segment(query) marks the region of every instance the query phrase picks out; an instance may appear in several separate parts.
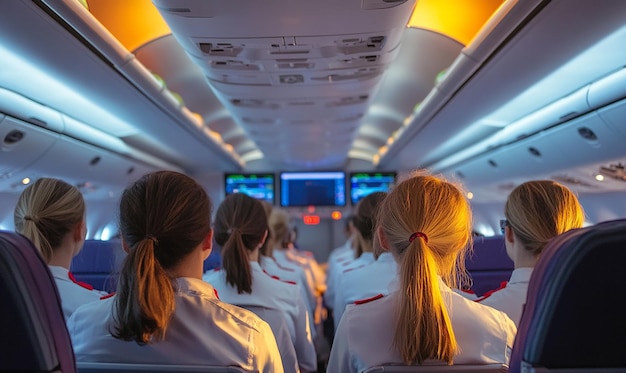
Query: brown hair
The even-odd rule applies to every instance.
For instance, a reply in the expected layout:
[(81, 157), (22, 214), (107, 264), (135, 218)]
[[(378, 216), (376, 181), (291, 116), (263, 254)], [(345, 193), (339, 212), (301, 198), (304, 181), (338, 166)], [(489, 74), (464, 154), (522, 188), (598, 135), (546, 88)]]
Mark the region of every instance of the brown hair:
[(510, 194), (505, 205), (505, 215), (512, 230), (520, 240), (525, 249), (539, 256), (549, 240), (558, 235), (572, 229), (582, 227), (584, 220), (584, 212), (574, 193), (566, 187), (556, 182), (548, 180), (537, 180), (523, 183), (515, 188)]
[(125, 340), (133, 340), (140, 344), (144, 344), (164, 339), (167, 327), (175, 308), (174, 289), (171, 279), (166, 270), (173, 268), (202, 242), (210, 232), (211, 201), (202, 186), (186, 175), (170, 171), (161, 171), (146, 175), (125, 190), (121, 198), (119, 222), (122, 239), (129, 251), (121, 270), (115, 303), (114, 319), (116, 324), (112, 334), (117, 338)]
[(381, 203), (388, 194), (384, 192), (375, 192), (366, 196), (358, 202), (353, 218), (353, 224), (358, 233), (357, 237), (358, 243), (356, 253), (357, 258), (365, 251), (370, 251), (373, 247), (373, 243), (374, 229), (376, 225), (376, 214)]
[(237, 288), (238, 293), (252, 293), (252, 276), (247, 252), (252, 251), (260, 244), (268, 227), (266, 213), (260, 201), (241, 193), (228, 195), (218, 208), (215, 219), (215, 240), (222, 248), (222, 264), (225, 271), (227, 283)]
[(14, 213), (15, 230), (30, 239), (44, 258), (46, 262), (50, 262), (54, 249), (60, 246), (64, 236), (85, 218), (85, 203), (82, 195), (77, 188), (59, 179), (47, 178), (41, 178), (26, 188), (19, 197)]
[[(267, 257), (272, 256), (274, 241), (271, 231), (268, 227), (268, 235), (260, 251), (260, 254)], [(267, 220), (268, 222), (272, 211), (273, 207), (269, 202), (265, 201), (261, 201), (262, 205), (263, 205)], [(261, 258), (258, 259), (261, 260)]]
[[(382, 202), (377, 219), (377, 225), (383, 233), (386, 243), (399, 262), (399, 274), (401, 291), (395, 329), (394, 344), (406, 364), (422, 363), (426, 359), (442, 360), (452, 364), (454, 356), (457, 352), (457, 343), (441, 291), (438, 276), (442, 277), (443, 281), (453, 285), (456, 281), (457, 263), (462, 265), (465, 253), (470, 244), (472, 223), (469, 204), (458, 187), (438, 177), (417, 173), (396, 186)], [(421, 236), (415, 237), (418, 231)]]

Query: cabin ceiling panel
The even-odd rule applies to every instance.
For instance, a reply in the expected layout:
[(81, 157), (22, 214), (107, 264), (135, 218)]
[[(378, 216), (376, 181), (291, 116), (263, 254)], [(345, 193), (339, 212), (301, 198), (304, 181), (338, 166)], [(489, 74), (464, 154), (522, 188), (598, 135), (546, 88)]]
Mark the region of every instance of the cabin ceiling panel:
[[(397, 59), (393, 62), (393, 68), (388, 71), (384, 77), (358, 132), (357, 138), (373, 144), (367, 148), (371, 150), (370, 157), (377, 153), (378, 148), (384, 145), (391, 134), (403, 125), (404, 120), (412, 114), (415, 108), (428, 94), (434, 86), (437, 75), (447, 68), (458, 55), (463, 47), (460, 43), (444, 35), (422, 29), (408, 28), (403, 36)], [(372, 142), (372, 133), (378, 133), (379, 139)], [(414, 159), (410, 168), (415, 166)]]
[(242, 128), (237, 125), (231, 118), (220, 118), (222, 119), (211, 121), (213, 122), (208, 123), (208, 127), (213, 130), (221, 134), (222, 138), (229, 143), (228, 139), (237, 136), (246, 135)]
[[(181, 45), (189, 50), (193, 48), (190, 36), (210, 35), (214, 37), (235, 38), (245, 38), (254, 37), (263, 38), (306, 35), (320, 35), (320, 30), (324, 30), (325, 35), (342, 35), (386, 29), (391, 25), (396, 28), (402, 28), (407, 22), (414, 5), (415, 1), (402, 1), (394, 2), (393, 6), (387, 9), (363, 9), (361, 0), (338, 1), (327, 0), (312, 2), (294, 2), (282, 0), (268, 0), (261, 3), (249, 0), (232, 0), (227, 2), (216, 0), (153, 0), (153, 2), (175, 34), (180, 32)], [(172, 12), (171, 9), (185, 9), (185, 12)], [(251, 36), (249, 30), (257, 30)], [(345, 22), (349, 17), (351, 22)]]
[[(378, 87), (383, 74), (399, 52), (399, 45), (414, 2), (399, 2), (381, 10), (363, 10), (361, 1), (354, 0), (341, 2), (327, 0), (313, 4), (301, 3), (296, 4), (283, 0), (271, 0), (262, 4), (254, 1), (237, 0), (228, 3), (215, 1), (195, 1), (175, 2), (160, 0), (154, 2), (169, 25), (174, 35), (194, 63), (203, 71), (208, 83), (224, 106), (268, 159), (289, 159), (289, 164), (316, 167), (322, 165), (343, 166), (358, 129), (357, 122), (363, 118)], [(339, 141), (330, 141), (329, 131), (341, 128)], [(276, 141), (293, 142), (299, 146), (276, 147)], [(267, 141), (265, 133), (272, 131), (274, 142)], [(184, 12), (173, 12), (171, 8), (189, 8)], [(344, 22), (348, 15), (351, 22)]]
[(462, 50), (463, 45), (444, 35), (421, 29), (409, 28), (405, 31), (398, 56), (393, 66), (383, 79), (379, 90), (374, 99), (373, 105), (384, 107), (401, 115), (403, 119), (412, 113), (416, 105), (420, 103), (434, 87), (437, 75), (449, 67)]
[(172, 35), (167, 35), (143, 45), (134, 52), (137, 59), (152, 72), (163, 78), (167, 85), (168, 89), (181, 95), (187, 108), (207, 118), (225, 109), (206, 83), (204, 74), (200, 68), (191, 61)]
[(166, 82), (168, 89), (180, 94), (186, 107), (193, 112), (201, 116), (206, 124), (210, 129), (219, 133), (225, 142), (233, 146), (235, 151), (239, 154), (243, 154), (252, 150), (259, 150), (251, 141), (231, 141), (234, 137), (246, 135), (244, 131), (237, 124), (206, 82), (206, 78), (202, 70), (192, 62), (172, 35), (167, 35), (143, 45), (135, 52), (136, 56), (149, 70), (158, 75)]

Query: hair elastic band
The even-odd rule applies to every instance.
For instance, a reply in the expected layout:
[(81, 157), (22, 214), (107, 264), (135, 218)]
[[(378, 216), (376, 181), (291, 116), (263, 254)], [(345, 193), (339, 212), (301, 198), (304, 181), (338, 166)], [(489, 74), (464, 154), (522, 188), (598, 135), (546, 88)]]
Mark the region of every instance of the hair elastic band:
[(415, 238), (419, 237), (423, 239), (424, 239), (425, 243), (428, 243), (428, 238), (426, 234), (422, 232), (416, 232), (412, 234), (411, 235), (408, 240), (411, 244), (415, 239)]
[(22, 218), (25, 220), (34, 221), (34, 220), (31, 216), (27, 215)]
[(144, 239), (147, 239), (153, 242), (154, 245), (158, 245), (158, 239), (154, 236), (150, 234), (148, 234), (144, 236)]

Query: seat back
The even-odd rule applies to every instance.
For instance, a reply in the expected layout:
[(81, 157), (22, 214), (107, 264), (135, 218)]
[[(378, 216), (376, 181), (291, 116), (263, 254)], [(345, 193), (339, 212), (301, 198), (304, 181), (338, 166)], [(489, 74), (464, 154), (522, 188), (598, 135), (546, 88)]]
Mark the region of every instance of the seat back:
[(75, 361), (70, 339), (66, 326), (56, 285), (47, 265), (29, 240), (15, 232), (0, 232), (0, 315), (0, 371), (39, 372), (75, 372)]
[(504, 364), (487, 364), (485, 365), (430, 365), (408, 366), (401, 366), (391, 365), (377, 366), (366, 369), (363, 373), (429, 373), (452, 372), (490, 373), (494, 373), (498, 372), (505, 373), (508, 371), (508, 366)]
[(544, 250), (530, 280), (526, 304), (519, 326), (511, 358), (511, 372), (527, 372), (556, 370), (560, 372), (577, 371), (626, 371), (626, 344), (623, 339), (626, 334), (626, 277), (623, 272), (626, 261), (626, 220), (616, 220), (585, 228), (570, 231), (553, 239)]
[(116, 288), (117, 276), (122, 260), (125, 255), (121, 247), (121, 242), (118, 240), (105, 241), (97, 240), (86, 240), (80, 253), (73, 258), (70, 270), (78, 281), (84, 282), (90, 284), (96, 289), (111, 292)]
[(164, 365), (142, 364), (110, 363), (102, 363), (78, 362), (78, 373), (129, 373), (150, 372), (173, 373), (193, 373), (197, 372), (216, 373), (245, 373), (246, 371), (239, 367), (230, 366), (226, 367), (222, 366), (207, 366), (185, 365)]
[(267, 308), (259, 306), (239, 305), (241, 307), (256, 314), (261, 319), (268, 323), (275, 337), (280, 354), (284, 369), (288, 371), (298, 368), (298, 360), (294, 345), (284, 315), (281, 311)]
[(507, 256), (504, 240), (504, 236), (483, 237), (474, 237), (473, 252), (467, 258), (465, 263), (466, 267), (472, 278), (473, 282), (472, 290), (479, 296), (490, 290), (497, 289), (503, 281), (508, 281), (514, 268), (513, 261)]

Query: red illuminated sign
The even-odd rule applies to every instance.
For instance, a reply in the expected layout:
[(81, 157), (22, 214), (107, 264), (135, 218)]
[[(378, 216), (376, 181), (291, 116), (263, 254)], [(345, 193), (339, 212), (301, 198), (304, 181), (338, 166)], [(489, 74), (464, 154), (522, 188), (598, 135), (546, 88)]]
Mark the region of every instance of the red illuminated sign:
[(320, 223), (320, 217), (317, 215), (305, 215), (304, 214), (303, 219), (304, 224), (309, 225), (316, 225)]

